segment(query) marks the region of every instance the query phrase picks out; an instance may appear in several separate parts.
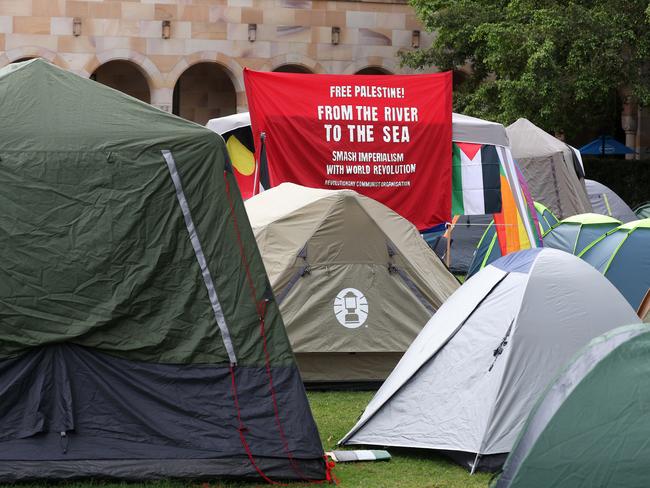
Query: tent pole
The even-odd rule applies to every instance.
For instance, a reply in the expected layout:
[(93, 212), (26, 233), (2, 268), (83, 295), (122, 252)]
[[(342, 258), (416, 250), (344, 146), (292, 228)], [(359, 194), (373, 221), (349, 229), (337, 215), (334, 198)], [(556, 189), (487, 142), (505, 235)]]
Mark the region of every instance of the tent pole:
[(474, 474), (480, 458), (480, 453), (477, 453), (473, 464), (471, 468), (470, 475), (472, 475)]

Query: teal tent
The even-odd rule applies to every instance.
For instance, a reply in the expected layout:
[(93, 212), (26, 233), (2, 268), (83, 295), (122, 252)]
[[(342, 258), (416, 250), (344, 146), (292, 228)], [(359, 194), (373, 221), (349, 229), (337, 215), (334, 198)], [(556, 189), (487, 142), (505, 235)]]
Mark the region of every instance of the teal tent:
[(650, 458), (650, 417), (647, 412), (650, 401), (650, 325), (639, 324), (616, 328), (593, 340), (568, 363), (546, 389), (531, 412), (519, 438), (506, 461), (502, 474), (495, 484), (495, 488), (549, 488), (650, 487), (650, 470), (647, 463)]
[[(483, 234), (474, 252), (474, 255), (467, 273), (468, 278), (489, 264), (501, 257), (501, 251), (498, 242), (496, 228), (493, 219), (488, 225)], [(538, 202), (534, 202), (537, 217), (542, 233), (544, 233), (559, 222), (557, 218), (550, 209)]]
[(635, 214), (641, 219), (650, 218), (650, 202), (646, 202), (635, 209)]
[(287, 336), (229, 162), (223, 140), (213, 132), (39, 59), (9, 66), (0, 70), (0, 346), (0, 483), (40, 479), (48, 482), (78, 478), (110, 478), (120, 480), (234, 477), (284, 479), (326, 478), (322, 447)]
[(597, 214), (589, 213), (574, 216), (564, 219), (554, 226), (543, 235), (544, 246), (562, 250), (577, 255), (588, 245), (596, 239), (612, 229), (621, 225), (620, 221), (614, 218), (608, 216)]
[(607, 277), (618, 289), (634, 309), (638, 308), (645, 294), (650, 287), (650, 218), (626, 223), (610, 231), (585, 248), (579, 256), (592, 265)]

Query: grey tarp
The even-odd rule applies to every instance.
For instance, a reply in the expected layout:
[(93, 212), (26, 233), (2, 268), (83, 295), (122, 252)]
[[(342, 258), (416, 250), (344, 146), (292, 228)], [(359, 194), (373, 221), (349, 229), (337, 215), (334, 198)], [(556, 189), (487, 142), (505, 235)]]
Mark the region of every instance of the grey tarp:
[(445, 303), (417, 337), (394, 370), (372, 400), (355, 426), (342, 440), (341, 444), (364, 444), (424, 448), (445, 451), (472, 469), (489, 467), (496, 456), (509, 452), (532, 406), (558, 367), (591, 339), (613, 327), (638, 320), (634, 311), (613, 286), (591, 267), (573, 255), (552, 249), (534, 249), (511, 254), (496, 261), (472, 277)]
[(571, 147), (547, 133), (526, 119), (520, 119), (506, 128), (513, 157), (519, 165), (527, 183), (532, 196), (535, 201), (543, 202), (558, 218), (563, 219), (573, 215), (591, 212), (592, 208), (586, 191), (581, 164)]

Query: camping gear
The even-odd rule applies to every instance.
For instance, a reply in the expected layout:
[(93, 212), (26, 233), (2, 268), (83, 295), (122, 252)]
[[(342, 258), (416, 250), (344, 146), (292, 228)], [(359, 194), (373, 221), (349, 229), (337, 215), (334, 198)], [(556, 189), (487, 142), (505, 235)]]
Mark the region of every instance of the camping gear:
[(547, 133), (526, 119), (521, 118), (506, 128), (511, 147), (512, 155), (519, 165), (527, 183), (534, 200), (542, 202), (557, 216), (561, 219), (574, 215), (591, 212), (592, 208), (584, 184), (584, 171), (576, 153), (570, 146)]
[(381, 381), (387, 376), (430, 317), (459, 286), (458, 282), (426, 244), (414, 226), (384, 205), (350, 190), (322, 190), (285, 183), (262, 193), (246, 201), (246, 209), (303, 378), (307, 382), (354, 382)]
[(511, 254), (496, 261), (465, 282), (445, 303), (427, 324), (369, 404), (357, 424), (340, 442), (345, 445), (374, 445), (434, 449), (439, 450), (470, 469), (493, 469), (501, 465), (514, 443), (533, 405), (558, 368), (593, 338), (616, 326), (637, 321), (636, 313), (614, 287), (590, 266), (573, 255), (556, 250), (539, 248)]
[(384, 450), (336, 450), (325, 453), (334, 461), (338, 463), (348, 462), (371, 461), (388, 461), (392, 458), (388, 451)]
[(650, 286), (650, 219), (643, 219), (624, 224), (610, 231), (596, 240), (586, 248), (579, 256), (602, 273), (614, 284), (635, 310), (639, 307), (646, 291)]
[(635, 209), (635, 213), (638, 217), (640, 219), (650, 218), (650, 202), (646, 202)]
[(625, 202), (612, 190), (606, 186), (596, 181), (587, 179), (586, 178), (585, 183), (587, 192), (594, 212), (603, 215), (607, 215), (615, 218), (624, 223), (639, 219)]
[(650, 377), (648, 373), (648, 362), (650, 358), (650, 327), (644, 323), (616, 328), (593, 340), (570, 361), (550, 384), (531, 413), (512, 451), (496, 484), (496, 488), (586, 488), (612, 486), (623, 487), (650, 487), (650, 473), (646, 462), (650, 456), (648, 406), (650, 402)]
[[(472, 276), (478, 271), (502, 256), (501, 248), (498, 244), (497, 227), (492, 220), (484, 232), (474, 251), (473, 257), (467, 272), (467, 277)], [(534, 202), (535, 211), (542, 232), (544, 233), (559, 222), (557, 218), (549, 209), (539, 202)]]
[(579, 150), (582, 155), (595, 155), (599, 156), (612, 155), (622, 155), (635, 153), (635, 150), (621, 143), (610, 136), (601, 135), (601, 136), (585, 145), (580, 148)]
[(0, 325), (0, 482), (86, 478), (141, 480), (165, 478), (265, 477), (273, 479), (325, 479), (326, 470), (321, 443), (283, 325), (266, 276), (227, 158), (223, 141), (212, 132), (107, 87), (37, 59), (0, 69), (0, 170), (2, 181), (0, 300), (3, 304)]
[(565, 251), (577, 255), (588, 245), (596, 239), (613, 229), (621, 225), (620, 221), (614, 218), (603, 215), (590, 213), (573, 216), (565, 219), (561, 221), (544, 234), (544, 246)]

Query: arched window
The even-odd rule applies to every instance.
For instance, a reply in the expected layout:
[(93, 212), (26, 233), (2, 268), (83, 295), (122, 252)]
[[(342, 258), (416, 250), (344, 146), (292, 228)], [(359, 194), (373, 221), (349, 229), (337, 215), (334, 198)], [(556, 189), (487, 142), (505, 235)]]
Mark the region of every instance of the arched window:
[(216, 62), (203, 62), (194, 65), (185, 70), (178, 79), (174, 88), (173, 99), (173, 113), (187, 119), (203, 125), (210, 119), (236, 113), (237, 105), (237, 98), (234, 86), (226, 69)]
[(90, 77), (94, 80), (145, 102), (150, 103), (150, 89), (146, 77), (137, 65), (129, 61), (121, 60), (114, 60), (106, 63), (98, 67)]

